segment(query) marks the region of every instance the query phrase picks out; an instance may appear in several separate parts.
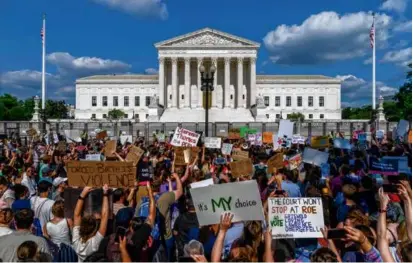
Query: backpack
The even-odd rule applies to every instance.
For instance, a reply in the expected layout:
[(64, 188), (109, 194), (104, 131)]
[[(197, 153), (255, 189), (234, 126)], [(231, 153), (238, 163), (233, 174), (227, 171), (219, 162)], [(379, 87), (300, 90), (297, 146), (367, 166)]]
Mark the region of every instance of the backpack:
[[(157, 207), (156, 208), (156, 217), (154, 226), (152, 230), (151, 235), (152, 236), (154, 240), (159, 240), (161, 237), (161, 215)], [(141, 217), (146, 219), (149, 215), (149, 198), (148, 196), (144, 196), (141, 200), (141, 204), (138, 210), (138, 217)], [(160, 194), (156, 194), (154, 198), (156, 203), (157, 202), (161, 195)]]
[(53, 262), (78, 262), (78, 258), (77, 254), (73, 248), (71, 246), (64, 243), (61, 243), (58, 251), (54, 257), (53, 260)]

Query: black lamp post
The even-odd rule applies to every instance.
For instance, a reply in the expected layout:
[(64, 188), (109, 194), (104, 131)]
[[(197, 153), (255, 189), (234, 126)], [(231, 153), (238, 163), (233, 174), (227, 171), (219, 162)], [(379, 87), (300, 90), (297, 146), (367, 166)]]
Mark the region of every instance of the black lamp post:
[(214, 84), (214, 74), (216, 70), (216, 68), (213, 64), (210, 68), (209, 73), (205, 73), (205, 68), (202, 64), (199, 68), (199, 72), (201, 73), (201, 91), (205, 92), (205, 137), (208, 137), (208, 119), (209, 101), (209, 92), (212, 92), (214, 89), (213, 82)]

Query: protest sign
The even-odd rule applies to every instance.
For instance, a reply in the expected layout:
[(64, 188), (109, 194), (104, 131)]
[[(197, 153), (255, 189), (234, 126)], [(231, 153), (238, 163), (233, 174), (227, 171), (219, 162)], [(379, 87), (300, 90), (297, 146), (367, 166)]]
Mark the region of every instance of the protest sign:
[(244, 151), (238, 148), (234, 148), (232, 152), (232, 157), (235, 161), (240, 160), (249, 159), (249, 153), (248, 151)]
[(221, 148), (221, 138), (219, 137), (205, 137), (205, 141), (204, 143), (206, 148), (219, 149)]
[(405, 135), (409, 130), (409, 122), (405, 120), (400, 120), (397, 126), (397, 136), (400, 137), (404, 137)]
[(58, 151), (62, 154), (62, 153), (66, 153), (67, 148), (66, 143), (65, 141), (61, 141), (58, 143), (57, 150)]
[(230, 130), (229, 128), (228, 139), (234, 140), (237, 140), (241, 138), (240, 135), (240, 129), (238, 128), (231, 128)]
[(262, 135), (262, 142), (268, 144), (274, 143), (273, 142), (273, 133), (271, 132), (263, 132)]
[(183, 152), (184, 154), (184, 158), (185, 164), (189, 164), (191, 160), (191, 153), (192, 153), (190, 148), (186, 148)]
[(397, 160), (398, 164), (398, 172), (401, 173), (410, 174), (410, 170), (408, 164), (408, 157), (406, 156), (383, 156), (382, 159), (383, 160), (387, 162), (387, 160)]
[(66, 142), (68, 143), (77, 142), (81, 142), (81, 134), (80, 130), (64, 130), (64, 133), (66, 138)]
[(398, 171), (399, 169), (398, 167), (399, 161), (395, 159), (379, 159), (374, 157), (370, 157), (369, 173), (372, 174), (393, 175), (398, 175)]
[(144, 153), (144, 149), (143, 151), (141, 148), (134, 146), (132, 146), (129, 150), (129, 151), (125, 159), (126, 161), (131, 162), (132, 162), (134, 166), (136, 166)]
[(305, 137), (298, 134), (296, 134), (292, 136), (292, 138), (291, 143), (294, 144), (305, 144)]
[(86, 156), (85, 160), (92, 161), (101, 161), (101, 155), (99, 154), (86, 154)]
[(283, 138), (285, 136), (288, 138), (292, 138), (293, 132), (294, 122), (292, 122), (288, 120), (280, 120), (279, 128), (278, 132), (278, 136), (279, 138)]
[(268, 198), (268, 205), (269, 213), (268, 220), (269, 220), (268, 224), (272, 231), (272, 235), (274, 239), (295, 238), (322, 238), (323, 236), (321, 231), (324, 227), (324, 220), (323, 207), (321, 198), (292, 198), (288, 197), (286, 198)]
[(231, 155), (233, 145), (228, 143), (224, 143), (223, 142), (221, 151), (223, 155)]
[(205, 187), (211, 185), (215, 184), (214, 183), (212, 178), (204, 180), (197, 182), (191, 183), (190, 186), (192, 188), (196, 188)]
[(117, 141), (115, 140), (109, 140), (111, 141), (106, 141), (104, 151), (105, 156), (108, 157), (114, 157), (113, 151), (114, 153), (116, 150)]
[(334, 142), (334, 148), (345, 149), (351, 150), (351, 145), (349, 140), (340, 138), (335, 138), (333, 142)]
[(254, 146), (256, 138), (256, 134), (248, 134), (247, 136), (248, 140), (252, 146), (253, 144)]
[(58, 144), (59, 143), (59, 139), (57, 133), (53, 133), (52, 135), (54, 144)]
[(190, 151), (190, 162), (188, 163), (193, 163), (198, 155), (199, 151), (200, 151), (198, 147), (174, 147), (175, 157), (174, 158), (174, 164), (177, 166), (183, 166), (187, 165), (187, 162), (185, 160), (185, 156), (184, 151), (187, 149), (191, 150)]
[[(85, 216), (89, 215), (92, 216), (95, 214), (101, 214), (102, 209), (103, 191), (102, 189), (94, 189), (84, 198), (83, 215)], [(73, 218), (76, 205), (79, 197), (83, 189), (84, 188), (73, 188), (69, 187), (64, 189), (64, 212), (65, 218)], [(109, 194), (108, 198), (109, 204), (109, 219), (113, 219), (113, 195)]]
[(132, 143), (132, 135), (121, 135), (120, 137), (120, 141), (122, 145), (125, 145), (126, 142)]
[(329, 136), (314, 136), (312, 137), (311, 138), (311, 147), (314, 148), (328, 148), (329, 146)]
[(108, 135), (107, 132), (108, 131), (101, 131), (97, 133), (96, 134), (96, 139), (101, 140), (105, 139)]
[(250, 180), (248, 181), (213, 185), (205, 187), (195, 188), (190, 189), (191, 196), (194, 204), (198, 220), (200, 226), (219, 224), (221, 216), (223, 212), (230, 212), (234, 215), (233, 222), (256, 220), (262, 221), (264, 218), (261, 199), (256, 180)]
[(163, 133), (158, 133), (157, 135), (156, 133), (156, 137), (158, 141), (159, 142), (165, 142), (165, 134)]
[(247, 176), (252, 174), (253, 170), (253, 165), (250, 159), (244, 159), (246, 160), (241, 160), (229, 163), (231, 170), (231, 175), (234, 177)]
[(300, 165), (302, 162), (302, 156), (301, 154), (297, 154), (293, 156), (288, 159), (288, 166), (289, 170), (297, 169)]
[(313, 164), (320, 167), (322, 163), (327, 163), (329, 155), (328, 153), (319, 151), (311, 148), (306, 147), (304, 150), (303, 157), (302, 161), (305, 163)]
[(376, 133), (376, 138), (379, 139), (383, 139), (384, 137), (384, 130), (377, 130)]
[(262, 144), (262, 133), (256, 133), (254, 145), (256, 145), (261, 146)]
[(77, 161), (69, 161), (67, 167), (67, 174), (69, 185), (74, 186), (85, 187), (83, 186), (102, 187), (105, 183), (112, 187), (118, 188), (122, 187), (124, 188), (133, 187), (136, 179), (136, 170), (131, 162), (114, 162), (92, 161), (83, 162)]
[(268, 174), (270, 174), (274, 173), (274, 168), (275, 168), (279, 169), (284, 167), (284, 158), (282, 153), (278, 153), (273, 156), (267, 161), (268, 169)]
[(251, 134), (255, 134), (257, 133), (257, 129), (250, 128), (246, 126), (244, 126), (240, 128), (240, 136), (241, 138), (245, 138), (247, 135)]
[(276, 133), (274, 134), (273, 135), (273, 150), (276, 150), (280, 147), (279, 143), (278, 134)]
[(26, 130), (26, 134), (30, 137), (32, 137), (36, 135), (37, 135), (37, 131), (33, 128), (29, 128), (31, 129)]
[(201, 135), (197, 133), (183, 128), (177, 127), (171, 142), (171, 145), (176, 146), (188, 146), (190, 147), (197, 146), (198, 141)]

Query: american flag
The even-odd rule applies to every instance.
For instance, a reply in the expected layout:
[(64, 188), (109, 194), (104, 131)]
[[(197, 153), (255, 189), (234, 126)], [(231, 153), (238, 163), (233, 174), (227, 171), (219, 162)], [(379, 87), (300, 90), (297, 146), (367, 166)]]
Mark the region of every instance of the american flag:
[(375, 26), (373, 21), (370, 31), (370, 43), (372, 49), (374, 47), (375, 37)]

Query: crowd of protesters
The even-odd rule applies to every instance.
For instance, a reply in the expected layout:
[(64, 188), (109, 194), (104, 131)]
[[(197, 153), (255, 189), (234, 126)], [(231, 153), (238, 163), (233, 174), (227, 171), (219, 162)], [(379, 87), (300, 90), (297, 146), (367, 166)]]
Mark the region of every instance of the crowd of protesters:
[[(38, 261), (51, 262), (91, 262), (96, 261), (137, 262), (160, 261), (181, 262), (215, 262), (222, 261), (257, 262), (411, 262), (412, 218), (411, 145), (391, 138), (377, 140), (374, 135), (365, 148), (357, 148), (357, 140), (350, 140), (353, 148), (349, 150), (334, 148), (332, 141), (336, 135), (332, 133), (330, 147), (318, 150), (329, 153), (329, 175), (322, 177), (320, 167), (305, 163), (292, 170), (286, 167), (269, 171), (266, 161), (275, 154), (282, 152), (285, 159), (303, 151), (306, 145), (293, 144), (288, 148), (273, 149), (272, 144), (250, 145), (244, 140), (229, 140), (224, 138), (223, 142), (233, 143), (233, 148), (239, 148), (248, 152), (254, 166), (253, 173), (238, 178), (232, 177), (230, 167), (231, 155), (223, 155), (219, 149), (208, 149), (199, 143), (199, 153), (193, 162), (181, 168), (174, 166), (174, 147), (167, 142), (158, 142), (155, 137), (151, 144), (138, 139), (132, 143), (118, 143), (114, 158), (104, 159), (105, 140), (85, 138), (80, 142), (67, 143), (66, 151), (57, 150), (57, 146), (40, 140), (24, 147), (18, 138), (1, 140), (0, 146), (0, 260), (12, 262)], [(263, 221), (232, 222), (233, 214), (223, 213), (219, 224), (200, 227), (189, 189), (191, 183), (212, 178), (216, 184), (225, 184), (243, 180), (257, 180), (266, 216), (269, 197), (318, 197), (322, 199), (325, 227), (322, 231), (324, 238), (273, 239), (271, 231)], [(98, 189), (84, 187), (77, 198), (72, 217), (65, 216), (65, 191), (68, 187), (67, 162), (84, 159), (86, 154), (101, 154), (104, 162), (124, 161), (132, 144), (146, 151), (136, 166), (137, 172), (135, 187), (111, 189), (105, 184), (101, 190), (100, 213), (84, 213), (85, 200)], [(369, 173), (369, 157), (380, 158), (384, 156), (407, 156), (410, 173), (402, 173), (393, 177)], [(341, 229), (345, 231), (340, 239), (328, 239), (329, 229)], [(389, 193), (381, 185), (393, 185), (396, 190)], [(222, 157), (227, 161), (217, 163)]]

